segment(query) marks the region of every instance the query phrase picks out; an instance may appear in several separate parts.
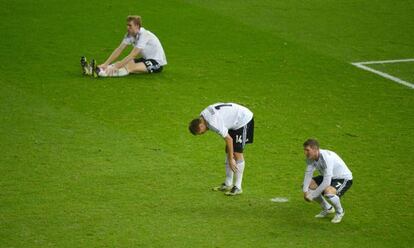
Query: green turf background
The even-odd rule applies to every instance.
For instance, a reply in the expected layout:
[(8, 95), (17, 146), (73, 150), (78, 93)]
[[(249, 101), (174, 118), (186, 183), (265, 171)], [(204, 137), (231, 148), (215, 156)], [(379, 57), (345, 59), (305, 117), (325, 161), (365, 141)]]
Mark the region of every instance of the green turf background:
[[(0, 174), (0, 247), (333, 247), (412, 247), (414, 225), (413, 203), (414, 90), (352, 66), (349, 62), (410, 58), (414, 57), (414, 5), (412, 1), (270, 1), (215, 1), (114, 1), (0, 0)], [(243, 195), (233, 199), (209, 189), (222, 182), (224, 174), (223, 142), (215, 133), (193, 138), (187, 131), (187, 123), (208, 105), (218, 101), (242, 103), (255, 113), (255, 143), (245, 150), (246, 165)], [(334, 150), (346, 161), (355, 176), (354, 185), (343, 199), (346, 215), (340, 225), (312, 218), (319, 210), (318, 205), (303, 202), (300, 186), (305, 168), (301, 145), (307, 137), (318, 137), (323, 148)], [(125, 17), (129, 14), (142, 14), (144, 27), (154, 32), (162, 41), (169, 63), (162, 74), (95, 80), (81, 76), (78, 62), (81, 55), (103, 61), (120, 42), (125, 32)], [(413, 67), (402, 65), (391, 70), (403, 78), (412, 79)], [(277, 196), (289, 197), (289, 203), (275, 204), (268, 200)]]

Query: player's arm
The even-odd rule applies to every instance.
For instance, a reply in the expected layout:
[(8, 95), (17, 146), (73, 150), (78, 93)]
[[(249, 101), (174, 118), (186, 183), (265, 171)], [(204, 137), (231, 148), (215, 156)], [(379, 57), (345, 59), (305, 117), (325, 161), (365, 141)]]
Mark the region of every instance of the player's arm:
[(224, 139), (226, 144), (227, 150), (228, 162), (229, 160), (229, 165), (233, 172), (236, 172), (237, 170), (236, 163), (233, 157), (234, 150), (233, 145), (233, 140), (231, 136), (227, 134)]
[(311, 182), (312, 178), (315, 168), (310, 164), (308, 164), (305, 173), (303, 183), (302, 188), (303, 186), (304, 199), (307, 201), (309, 201), (308, 196), (309, 186)]
[(103, 64), (99, 65), (100, 68), (105, 69), (107, 68), (107, 66), (117, 59), (125, 48), (126, 48), (127, 44), (126, 44), (122, 42), (112, 53), (108, 58)]
[(315, 170), (314, 166), (310, 165), (307, 165), (307, 167), (305, 173), (303, 184), (303, 193), (308, 192), (310, 183), (311, 183), (312, 178), (314, 170)]
[(325, 159), (327, 169), (326, 167), (325, 173), (323, 176), (323, 180), (319, 186), (315, 190), (311, 195), (312, 198), (314, 198), (320, 195), (326, 188), (330, 186), (333, 174), (333, 167), (334, 163), (329, 157)]
[(312, 192), (311, 197), (312, 199), (315, 198), (321, 194), (326, 188), (330, 186), (332, 178), (332, 175), (324, 175), (323, 178), (323, 180), (319, 186)]
[(132, 50), (125, 58), (118, 62), (114, 64), (115, 69), (119, 69), (125, 66), (132, 60), (138, 56), (141, 51), (141, 49), (136, 47), (135, 46)]

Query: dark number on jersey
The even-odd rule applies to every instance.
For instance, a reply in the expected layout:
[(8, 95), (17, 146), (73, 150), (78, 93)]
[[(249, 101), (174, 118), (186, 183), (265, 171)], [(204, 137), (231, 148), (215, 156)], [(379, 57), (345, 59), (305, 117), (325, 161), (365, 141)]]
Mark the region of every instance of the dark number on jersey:
[(216, 111), (217, 110), (220, 110), (221, 107), (226, 107), (226, 106), (230, 107), (233, 105), (229, 104), (222, 104), (215, 106)]

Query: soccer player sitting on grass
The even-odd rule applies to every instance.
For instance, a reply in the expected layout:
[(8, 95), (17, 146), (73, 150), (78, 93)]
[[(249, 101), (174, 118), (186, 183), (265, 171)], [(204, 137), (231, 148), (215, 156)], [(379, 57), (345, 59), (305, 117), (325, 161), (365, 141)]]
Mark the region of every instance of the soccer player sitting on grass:
[[(161, 72), (163, 68), (167, 63), (163, 48), (158, 38), (151, 32), (143, 28), (141, 18), (140, 16), (127, 16), (127, 33), (121, 43), (112, 53), (106, 61), (97, 67), (95, 60), (92, 59), (90, 66), (85, 57), (81, 57), (81, 66), (84, 74), (96, 77), (114, 77), (125, 76), (131, 73), (154, 73)], [(134, 46), (132, 50), (124, 59), (112, 64), (110, 64), (119, 57), (122, 52), (128, 45)], [(142, 57), (137, 58), (140, 54)]]
[[(200, 116), (190, 122), (189, 129), (193, 135), (199, 135), (203, 134), (208, 130), (212, 130), (221, 136), (225, 140), (226, 162), (226, 178), (224, 183), (212, 189), (216, 191), (224, 191), (226, 195), (231, 196), (237, 195), (242, 193), (242, 180), (245, 164), (243, 152), (246, 143), (253, 143), (254, 124), (253, 113), (245, 107), (234, 103), (217, 103), (209, 106), (201, 112)], [(233, 187), (233, 174), (235, 177), (235, 182)]]
[[(304, 199), (309, 202), (313, 200), (321, 204), (322, 210), (319, 214), (314, 217), (319, 218), (325, 218), (328, 214), (336, 212), (335, 217), (330, 221), (333, 223), (340, 223), (345, 213), (341, 205), (340, 197), (344, 195), (347, 190), (351, 187), (353, 178), (351, 172), (341, 158), (334, 152), (327, 150), (319, 149), (319, 144), (317, 140), (313, 139), (309, 139), (303, 143), (307, 166), (303, 183)], [(320, 175), (312, 178), (315, 168), (319, 171)], [(326, 196), (329, 202), (323, 197)]]

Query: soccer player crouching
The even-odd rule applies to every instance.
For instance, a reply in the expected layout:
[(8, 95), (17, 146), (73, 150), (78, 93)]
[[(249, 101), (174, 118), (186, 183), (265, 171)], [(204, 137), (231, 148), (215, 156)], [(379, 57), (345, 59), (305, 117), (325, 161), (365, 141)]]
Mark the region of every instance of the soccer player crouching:
[[(323, 218), (332, 213), (336, 213), (334, 217), (331, 221), (333, 223), (340, 223), (345, 213), (341, 203), (340, 199), (351, 186), (353, 177), (351, 172), (345, 163), (335, 152), (327, 150), (320, 149), (318, 141), (314, 139), (309, 139), (303, 143), (307, 166), (304, 178), (303, 185), (304, 199), (309, 202), (313, 200), (321, 204), (322, 211), (314, 217), (319, 218)], [(319, 171), (320, 175), (312, 178), (315, 169)], [(326, 196), (329, 202), (323, 197)]]
[[(218, 186), (212, 189), (216, 191), (222, 191), (229, 196), (234, 196), (242, 193), (242, 181), (245, 164), (243, 153), (245, 144), (249, 143), (253, 143), (254, 124), (253, 113), (245, 107), (234, 103), (217, 103), (207, 107), (201, 112), (200, 117), (191, 121), (189, 127), (190, 132), (194, 135), (200, 135), (205, 133), (206, 131), (211, 130), (220, 135), (225, 141), (226, 160), (225, 164), (226, 174), (225, 182)], [(233, 176), (235, 180), (233, 187)]]
[[(163, 48), (158, 38), (151, 32), (142, 27), (141, 16), (127, 16), (127, 33), (121, 43), (112, 53), (104, 63), (98, 66), (94, 60), (92, 60), (90, 65), (85, 57), (81, 57), (81, 67), (84, 75), (91, 75), (94, 77), (116, 77), (125, 76), (131, 73), (154, 73), (161, 72), (167, 62)], [(128, 45), (134, 46), (132, 50), (124, 59), (112, 64), (110, 64), (119, 57), (122, 52)], [(137, 58), (140, 54), (142, 57)]]

